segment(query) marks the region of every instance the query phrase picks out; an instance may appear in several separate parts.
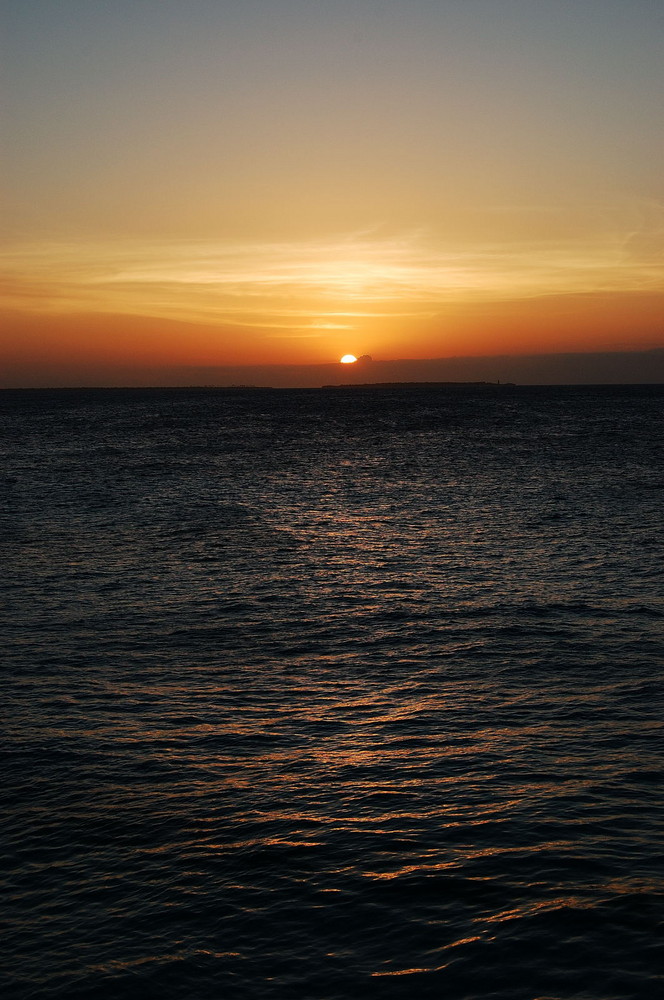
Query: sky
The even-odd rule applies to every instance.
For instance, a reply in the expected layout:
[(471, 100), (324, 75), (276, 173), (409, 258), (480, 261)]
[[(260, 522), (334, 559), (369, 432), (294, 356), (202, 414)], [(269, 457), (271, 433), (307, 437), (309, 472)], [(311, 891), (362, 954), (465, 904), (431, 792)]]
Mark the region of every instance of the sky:
[[(509, 358), (624, 355), (633, 381), (649, 381), (664, 346), (664, 154), (662, 129), (664, 6), (660, 0), (182, 0), (3, 0), (0, 15), (2, 38), (2, 301), (0, 307), (0, 386), (211, 383), (281, 366), (281, 383), (307, 384), (304, 370), (333, 365), (347, 352), (390, 364), (394, 378), (408, 375), (395, 361), (437, 359), (430, 369), (440, 378), (461, 359), (477, 359), (464, 373), (495, 372), (509, 380)], [(364, 365), (363, 380), (378, 378)]]

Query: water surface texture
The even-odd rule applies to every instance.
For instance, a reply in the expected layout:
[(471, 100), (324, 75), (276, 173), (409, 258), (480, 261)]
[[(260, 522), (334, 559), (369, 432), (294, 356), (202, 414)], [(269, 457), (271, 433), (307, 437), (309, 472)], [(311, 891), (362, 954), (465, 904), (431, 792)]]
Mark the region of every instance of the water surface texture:
[(3, 632), (2, 945), (6, 996), (25, 998), (249, 998), (257, 1000), (349, 1000), (416, 997), (452, 1000), (627, 1000), (662, 996), (663, 840), (662, 768), (664, 387), (589, 388), (4, 391), (1, 398), (2, 577)]

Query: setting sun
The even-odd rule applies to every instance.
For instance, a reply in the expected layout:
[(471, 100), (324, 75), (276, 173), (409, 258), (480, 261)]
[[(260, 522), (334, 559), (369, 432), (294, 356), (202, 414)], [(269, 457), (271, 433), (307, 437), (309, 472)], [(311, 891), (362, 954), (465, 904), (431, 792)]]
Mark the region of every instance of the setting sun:
[[(8, 150), (0, 257), (0, 387), (151, 384), (326, 385), (343, 362), (344, 379), (385, 380), (415, 379), (411, 363), (423, 363), (416, 378), (448, 379), (466, 358), (465, 378), (526, 378), (521, 362), (492, 359), (588, 356), (590, 381), (608, 377), (601, 356), (610, 356), (620, 379), (658, 380), (664, 345), (664, 198), (660, 180), (661, 4), (585, 0), (583, 4), (474, 0), (474, 4), (385, 0), (378, 18), (374, 0), (324, 4), (284, 0), (262, 3), (165, 3), (113, 4), (31, 2), (2, 3), (2, 27), (10, 41), (3, 53)], [(530, 374), (536, 382), (563, 379), (558, 359)], [(638, 369), (627, 371), (627, 353), (639, 354)], [(338, 354), (350, 341), (361, 354)]]

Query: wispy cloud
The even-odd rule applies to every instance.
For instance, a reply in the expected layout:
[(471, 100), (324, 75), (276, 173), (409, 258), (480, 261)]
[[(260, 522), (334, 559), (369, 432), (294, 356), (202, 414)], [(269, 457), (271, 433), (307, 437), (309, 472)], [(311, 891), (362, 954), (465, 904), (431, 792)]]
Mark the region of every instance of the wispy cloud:
[(209, 323), (227, 322), (259, 328), (292, 330), (294, 335), (313, 336), (317, 331), (347, 329), (369, 317), (426, 317), (450, 302), (505, 300), (601, 291), (654, 291), (664, 289), (661, 257), (664, 246), (664, 215), (651, 209), (637, 217), (607, 220), (600, 232), (582, 239), (477, 244), (459, 248), (421, 231), (383, 239), (368, 233), (318, 241), (289, 242), (100, 242), (38, 243), (13, 247), (4, 253), (5, 304), (34, 311), (128, 313)]

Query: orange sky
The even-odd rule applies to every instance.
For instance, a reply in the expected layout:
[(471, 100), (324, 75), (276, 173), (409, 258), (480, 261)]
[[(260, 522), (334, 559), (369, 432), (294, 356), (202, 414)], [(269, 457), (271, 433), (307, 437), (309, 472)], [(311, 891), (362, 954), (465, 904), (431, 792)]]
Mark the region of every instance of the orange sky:
[(574, 5), (522, 0), (473, 0), (469, 3), (386, 0), (328, 3), (193, 0), (186, 8), (167, 0), (108, 5), (11, 2), (4, 11), (8, 143), (0, 351), (0, 385), (76, 382), (85, 367), (113, 382), (121, 368), (153, 373), (170, 367), (326, 363), (349, 351), (382, 359), (638, 350), (664, 346), (664, 202), (660, 117), (662, 20), (646, 0), (627, 5), (601, 0)]

